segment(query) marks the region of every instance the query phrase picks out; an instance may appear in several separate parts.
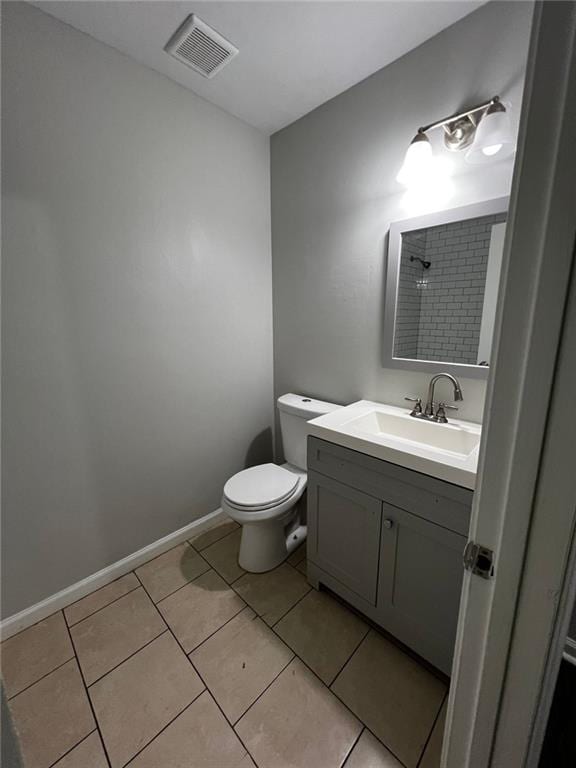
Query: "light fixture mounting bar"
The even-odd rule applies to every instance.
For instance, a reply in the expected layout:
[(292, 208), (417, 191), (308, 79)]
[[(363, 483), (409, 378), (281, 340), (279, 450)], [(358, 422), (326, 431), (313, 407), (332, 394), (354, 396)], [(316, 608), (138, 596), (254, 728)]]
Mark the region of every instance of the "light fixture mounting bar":
[(494, 104), (499, 102), (500, 100), (499, 96), (494, 96), (493, 98), (486, 102), (473, 107), (465, 111), (442, 119), (425, 126), (419, 128), (417, 133), (425, 133), (436, 128), (444, 126), (469, 116), (477, 112), (483, 111)]

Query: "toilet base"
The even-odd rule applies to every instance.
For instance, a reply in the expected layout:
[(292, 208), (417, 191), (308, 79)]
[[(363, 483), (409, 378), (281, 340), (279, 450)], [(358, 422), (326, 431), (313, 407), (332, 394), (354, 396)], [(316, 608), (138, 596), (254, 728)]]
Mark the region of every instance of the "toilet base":
[(247, 572), (260, 573), (272, 570), (283, 562), (289, 555), (306, 537), (307, 527), (299, 524), (299, 518), (297, 510), (293, 509), (287, 518), (251, 523), (243, 523), (239, 555), (239, 565)]

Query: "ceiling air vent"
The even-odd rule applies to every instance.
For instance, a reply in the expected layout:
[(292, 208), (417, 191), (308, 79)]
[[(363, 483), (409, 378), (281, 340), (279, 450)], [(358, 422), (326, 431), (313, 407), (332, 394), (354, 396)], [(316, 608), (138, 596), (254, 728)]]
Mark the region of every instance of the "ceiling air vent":
[(210, 78), (216, 74), (238, 53), (238, 49), (222, 36), (193, 14), (190, 14), (164, 47), (166, 51), (176, 59), (205, 77)]

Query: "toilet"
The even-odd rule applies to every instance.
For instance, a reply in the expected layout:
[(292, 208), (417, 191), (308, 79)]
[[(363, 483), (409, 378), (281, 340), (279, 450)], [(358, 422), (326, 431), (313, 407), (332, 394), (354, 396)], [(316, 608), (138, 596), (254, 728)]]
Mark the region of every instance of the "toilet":
[(271, 570), (281, 563), (306, 537), (307, 529), (300, 519), (298, 503), (306, 488), (307, 482), (306, 462), (307, 432), (306, 423), (312, 419), (335, 410), (341, 406), (290, 393), (279, 397), (277, 403), (279, 412), (282, 442), (286, 463), (281, 465), (266, 463), (246, 469), (232, 476), (225, 484), (221, 503), (222, 509), (229, 517), (242, 525), (239, 564), (244, 570), (257, 573)]

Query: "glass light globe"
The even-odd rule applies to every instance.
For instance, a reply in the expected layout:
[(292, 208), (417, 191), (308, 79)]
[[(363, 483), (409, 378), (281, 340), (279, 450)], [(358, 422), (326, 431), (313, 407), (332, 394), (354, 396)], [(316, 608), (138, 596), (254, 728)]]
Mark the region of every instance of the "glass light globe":
[(406, 152), (404, 162), (397, 176), (397, 181), (407, 187), (417, 184), (421, 178), (429, 173), (429, 168), (433, 158), (432, 148), (428, 137), (422, 133), (418, 133), (409, 146)]
[(497, 155), (501, 158), (509, 156), (514, 150), (514, 143), (508, 114), (501, 103), (497, 102), (489, 107), (486, 113), (481, 119), (477, 129), (475, 139), (466, 156), (467, 162), (474, 164), (486, 162)]

